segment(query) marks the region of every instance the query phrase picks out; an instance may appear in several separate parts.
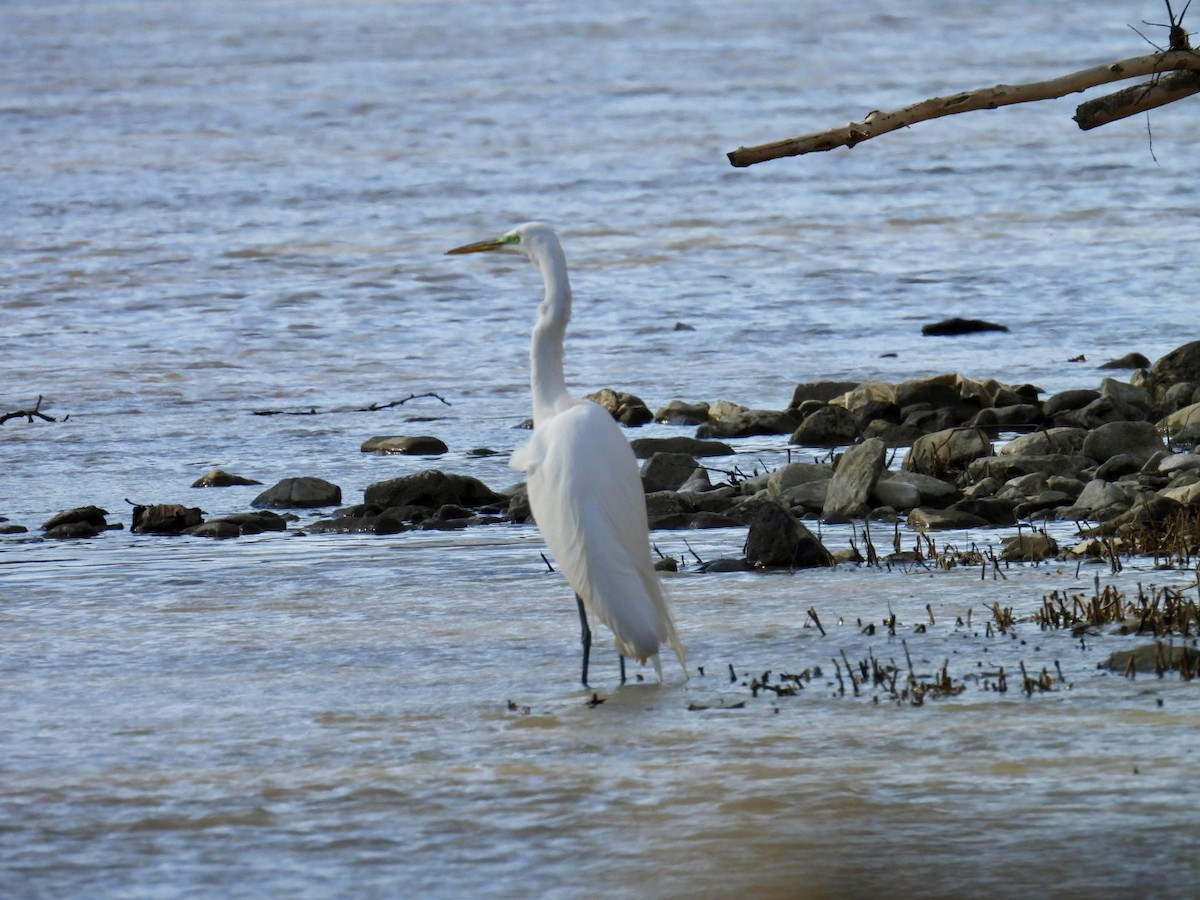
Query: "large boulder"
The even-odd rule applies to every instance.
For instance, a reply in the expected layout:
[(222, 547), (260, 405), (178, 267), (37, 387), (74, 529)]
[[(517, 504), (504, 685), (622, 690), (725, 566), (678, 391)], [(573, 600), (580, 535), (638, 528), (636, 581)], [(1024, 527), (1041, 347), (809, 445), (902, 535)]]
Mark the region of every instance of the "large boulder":
[(1200, 442), (1200, 403), (1195, 403), (1178, 410), (1159, 420), (1156, 424), (1157, 430), (1173, 441), (1188, 443)]
[(902, 470), (916, 472), (940, 478), (948, 476), (952, 477), (966, 470), (973, 460), (991, 456), (993, 452), (992, 445), (985, 432), (975, 428), (952, 428), (925, 435), (914, 442), (902, 465)]
[(806, 417), (794, 431), (789, 439), (789, 443), (802, 446), (828, 448), (849, 444), (858, 437), (860, 430), (858, 421), (851, 412), (841, 406), (827, 405), (817, 409)]
[(1075, 454), (1080, 452), (1087, 434), (1085, 429), (1074, 427), (1052, 427), (1014, 438), (1001, 448), (1000, 455), (1020, 454), (1033, 455), (1058, 454)]
[(700, 439), (682, 435), (663, 438), (637, 438), (629, 441), (637, 459), (646, 459), (658, 452), (689, 454), (694, 457), (705, 457), (733, 455), (735, 451), (730, 445), (721, 441)]
[(447, 445), (437, 437), (425, 435), (408, 436), (398, 435), (382, 435), (370, 438), (362, 443), (360, 449), (362, 453), (373, 452), (383, 455), (391, 454), (433, 456), (442, 455), (449, 451)]
[(333, 506), (341, 503), (341, 490), (338, 486), (318, 477), (303, 476), (282, 479), (273, 486), (262, 492), (252, 501), (251, 505), (260, 508), (305, 508)]
[(699, 466), (694, 456), (684, 453), (656, 452), (646, 460), (641, 469), (641, 477), (644, 489), (647, 493), (666, 490), (678, 490), (692, 475)]
[(745, 554), (747, 563), (757, 568), (776, 568), (783, 567), (792, 569), (834, 565), (833, 557), (818, 539), (797, 519), (786, 509), (774, 502), (766, 501), (758, 504), (748, 532)]
[(886, 464), (887, 447), (882, 440), (868, 439), (861, 444), (855, 445), (845, 451), (835, 469), (827, 491), (822, 514), (825, 519), (837, 520), (865, 516), (870, 510), (868, 500)]
[(591, 400), (607, 410), (615, 420), (628, 427), (638, 427), (654, 420), (654, 416), (642, 399), (629, 393), (608, 388), (604, 388), (586, 395), (585, 399)]
[(1182, 382), (1200, 382), (1200, 341), (1192, 341), (1173, 350), (1156, 361), (1149, 371), (1146, 384), (1152, 402), (1162, 402), (1166, 392), (1172, 385)]
[(364, 493), (364, 503), (383, 509), (394, 507), (410, 506), (437, 509), (448, 504), (474, 508), (507, 504), (507, 498), (493, 491), (475, 477), (445, 473), (438, 470), (426, 470), (421, 472), (369, 484)]
[(1144, 421), (1118, 421), (1101, 425), (1088, 433), (1081, 448), (1082, 454), (1101, 464), (1120, 454), (1125, 454), (1143, 464), (1157, 453), (1164, 450), (1163, 440), (1152, 423)]

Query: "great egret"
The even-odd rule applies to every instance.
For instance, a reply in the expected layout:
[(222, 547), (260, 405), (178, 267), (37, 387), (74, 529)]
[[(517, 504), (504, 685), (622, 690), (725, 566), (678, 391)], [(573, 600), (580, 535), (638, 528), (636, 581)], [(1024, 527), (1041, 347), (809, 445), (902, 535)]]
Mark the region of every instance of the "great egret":
[(658, 648), (666, 643), (674, 650), (686, 675), (686, 661), (669, 606), (651, 560), (645, 498), (633, 450), (608, 412), (595, 403), (568, 394), (563, 373), (563, 340), (570, 314), (571, 294), (564, 253), (553, 229), (542, 223), (525, 223), (493, 240), (476, 242), (447, 251), (450, 255), (480, 252), (504, 252), (524, 255), (541, 271), (546, 291), (532, 333), (530, 353), (534, 429), (531, 441), (514, 452), (509, 466), (525, 472), (531, 510), (546, 544), (575, 594), (582, 626), (583, 661), (582, 682), (587, 685), (591, 635), (586, 612), (590, 612), (614, 632), (624, 682), (624, 657), (653, 662), (659, 681), (663, 680)]

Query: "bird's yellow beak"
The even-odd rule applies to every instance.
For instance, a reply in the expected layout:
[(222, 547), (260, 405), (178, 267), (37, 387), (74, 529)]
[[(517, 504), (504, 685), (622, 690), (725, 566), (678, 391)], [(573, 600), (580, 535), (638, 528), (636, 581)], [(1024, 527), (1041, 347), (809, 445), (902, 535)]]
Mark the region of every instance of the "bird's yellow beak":
[(480, 241), (457, 247), (446, 251), (446, 255), (457, 255), (480, 252), (486, 252), (499, 250), (503, 245), (501, 241), (493, 239), (489, 240)]

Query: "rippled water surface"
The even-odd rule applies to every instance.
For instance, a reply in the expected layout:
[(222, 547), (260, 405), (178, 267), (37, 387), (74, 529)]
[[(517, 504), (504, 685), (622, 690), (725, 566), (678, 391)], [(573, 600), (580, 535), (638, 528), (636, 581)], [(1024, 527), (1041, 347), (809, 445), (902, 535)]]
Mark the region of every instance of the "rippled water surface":
[[(0, 346), (5, 364), (0, 413), (36, 403), (60, 421), (0, 425), (0, 514), (32, 530), (60, 509), (95, 502), (129, 527), (128, 502), (187, 502), (213, 515), (245, 510), (259, 489), (189, 490), (214, 465), (267, 482), (304, 473), (334, 480), (353, 503), (370, 482), (434, 465), (503, 487), (528, 406), (526, 339), (541, 286), (522, 262), (442, 256), (445, 249), (538, 217), (559, 227), (572, 269), (577, 304), (567, 349), (568, 380), (581, 392), (609, 385), (639, 394), (653, 408), (673, 398), (784, 407), (796, 382), (830, 378), (899, 379), (946, 371), (1057, 390), (1098, 385), (1097, 362), (1135, 350), (1154, 358), (1195, 337), (1196, 121), (1185, 104), (1084, 134), (1070, 120), (1078, 97), (927, 123), (854, 149), (733, 170), (724, 153), (960, 88), (1043, 78), (1145, 50), (1127, 25), (1164, 16), (1156, 3), (1093, 2), (1085, 15), (1050, 4), (653, 3), (73, 2), (0, 3)], [(113, 533), (69, 544), (0, 537), (0, 882), (5, 896), (965, 896), (1191, 896), (1200, 872), (1194, 853), (1196, 685), (1103, 674), (1095, 665), (1131, 638), (986, 629), (995, 602), (1027, 618), (1051, 589), (1091, 595), (1094, 571), (1067, 566), (1012, 567), (1005, 577), (858, 568), (761, 576), (680, 574), (669, 578), (692, 677), (618, 687), (607, 640), (593, 654), (598, 705), (577, 685), (576, 611), (532, 527), (499, 525), (382, 537), (279, 534), (222, 543)], [(874, 691), (839, 691), (836, 662), (872, 656), (927, 678), (944, 666), (964, 692), (914, 708)], [(739, 555), (745, 531), (656, 532), (657, 546), (683, 560)], [(432, 432), (452, 448), (435, 462), (359, 453), (368, 436)], [(953, 341), (920, 337), (920, 325), (954, 315), (987, 317), (1012, 329)], [(1124, 591), (1196, 580), (1141, 560), (1101, 579)], [(757, 438), (719, 465), (759, 471), (787, 460), (785, 439)], [(751, 678), (821, 668), (797, 697), (752, 696)], [(1055, 672), (1049, 693), (997, 692), (996, 671)], [(896, 613), (897, 636), (861, 630)], [(955, 534), (944, 541), (989, 544), (999, 536)]]

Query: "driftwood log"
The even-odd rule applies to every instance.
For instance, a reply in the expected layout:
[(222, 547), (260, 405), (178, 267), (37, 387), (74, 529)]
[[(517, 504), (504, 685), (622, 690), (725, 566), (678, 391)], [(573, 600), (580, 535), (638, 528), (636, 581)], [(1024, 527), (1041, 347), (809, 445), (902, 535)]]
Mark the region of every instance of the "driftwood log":
[(745, 167), (769, 160), (844, 147), (851, 148), (864, 141), (920, 122), (960, 113), (1061, 97), (1102, 85), (1132, 78), (1152, 76), (1152, 81), (1083, 104), (1077, 110), (1075, 120), (1084, 131), (1200, 92), (1200, 52), (1183, 49), (1164, 51), (1096, 66), (1048, 80), (1015, 85), (1002, 84), (924, 100), (888, 112), (872, 111), (861, 120), (830, 129), (749, 147), (741, 147), (726, 154), (734, 167)]

